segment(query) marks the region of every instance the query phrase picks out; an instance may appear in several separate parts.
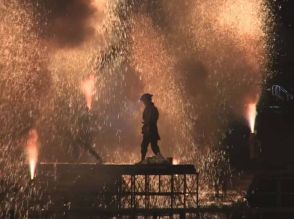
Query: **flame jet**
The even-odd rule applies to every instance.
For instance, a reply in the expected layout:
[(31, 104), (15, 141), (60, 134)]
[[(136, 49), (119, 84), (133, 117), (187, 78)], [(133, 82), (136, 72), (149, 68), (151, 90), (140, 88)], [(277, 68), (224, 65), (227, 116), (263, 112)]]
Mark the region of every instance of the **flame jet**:
[(29, 164), (30, 176), (31, 180), (33, 180), (35, 176), (36, 164), (37, 166), (39, 151), (39, 143), (38, 139), (39, 139), (38, 133), (36, 129), (31, 129), (29, 132), (27, 141), (26, 142), (26, 147), (25, 147), (27, 159)]
[(254, 133), (254, 131), (256, 116), (257, 112), (256, 111), (256, 107), (257, 103), (255, 102), (251, 103), (250, 102), (247, 106), (247, 118), (249, 125), (251, 133)]
[(96, 91), (96, 87), (95, 89), (97, 79), (94, 75), (90, 75), (90, 76), (84, 79), (81, 83), (81, 90), (85, 97), (86, 103), (87, 106), (90, 111), (92, 107), (93, 95), (95, 95)]

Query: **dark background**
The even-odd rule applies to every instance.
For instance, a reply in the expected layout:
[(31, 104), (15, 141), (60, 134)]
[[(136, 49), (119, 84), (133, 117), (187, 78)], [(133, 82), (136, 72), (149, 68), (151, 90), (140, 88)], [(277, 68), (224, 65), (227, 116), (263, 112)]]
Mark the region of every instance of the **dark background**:
[(249, 139), (250, 131), (245, 121), (237, 118), (230, 126), (230, 130), (226, 138), (224, 143), (227, 147), (231, 161), (234, 167), (242, 169), (251, 168), (255, 169), (258, 168), (286, 167), (294, 165), (294, 101), (283, 101), (278, 99), (272, 95), (271, 90), (272, 85), (279, 85), (286, 89), (290, 93), (294, 94), (294, 1), (290, 0), (277, 0), (279, 1), (270, 0), (275, 18), (274, 37), (275, 35), (272, 51), (271, 66), (267, 74), (267, 78), (263, 85), (263, 89), (257, 111), (258, 111), (255, 128), (257, 142), (255, 144), (260, 147), (261, 151), (257, 160), (253, 161), (249, 159)]
[[(272, 69), (274, 73), (271, 79), (269, 79), (265, 87), (262, 100), (260, 103), (259, 114), (257, 118), (257, 132), (262, 144), (263, 154), (262, 158), (264, 162), (269, 164), (288, 165), (294, 163), (294, 105), (293, 101), (280, 101), (273, 97), (267, 89), (274, 84), (278, 84), (282, 86), (287, 90), (293, 94), (294, 88), (294, 26), (294, 2), (290, 0), (286, 1), (278, 1), (273, 4), (273, 10), (277, 17), (276, 32), (275, 52), (273, 59), (273, 64)], [(278, 106), (279, 108), (274, 109), (270, 106)]]
[(273, 9), (275, 14), (277, 14), (276, 41), (276, 50), (277, 52), (273, 68), (277, 73), (273, 79), (276, 83), (280, 83), (289, 89), (293, 91), (294, 85), (294, 2), (290, 0), (285, 1), (278, 1), (273, 4)]

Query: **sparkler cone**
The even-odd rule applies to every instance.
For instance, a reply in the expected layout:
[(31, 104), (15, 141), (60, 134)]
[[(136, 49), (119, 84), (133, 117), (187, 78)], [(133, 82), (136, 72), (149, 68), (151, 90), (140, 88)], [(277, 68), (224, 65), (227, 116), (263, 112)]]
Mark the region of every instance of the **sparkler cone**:
[(29, 133), (28, 139), (26, 143), (26, 147), (25, 147), (27, 159), (29, 167), (30, 176), (31, 180), (33, 180), (35, 176), (35, 173), (38, 160), (39, 151), (38, 134), (36, 129), (32, 129)]

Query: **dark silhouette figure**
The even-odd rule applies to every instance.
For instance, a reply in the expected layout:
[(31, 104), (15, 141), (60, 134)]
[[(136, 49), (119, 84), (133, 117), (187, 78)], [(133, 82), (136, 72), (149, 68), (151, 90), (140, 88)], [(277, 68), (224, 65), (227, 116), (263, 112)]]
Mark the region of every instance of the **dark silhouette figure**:
[(156, 155), (160, 155), (160, 150), (158, 146), (158, 140), (160, 140), (160, 137), (158, 133), (157, 122), (159, 117), (159, 113), (157, 109), (152, 101), (152, 95), (147, 93), (140, 98), (140, 100), (144, 103), (145, 107), (143, 114), (143, 125), (142, 129), (143, 139), (141, 146), (141, 162), (145, 159), (149, 142), (151, 145), (152, 150)]

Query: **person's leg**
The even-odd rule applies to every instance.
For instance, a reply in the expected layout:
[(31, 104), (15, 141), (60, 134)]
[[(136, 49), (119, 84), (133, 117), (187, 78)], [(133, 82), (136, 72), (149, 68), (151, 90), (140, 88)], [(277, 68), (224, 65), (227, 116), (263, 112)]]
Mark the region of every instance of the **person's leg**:
[(147, 151), (147, 149), (149, 142), (149, 138), (148, 138), (144, 136), (143, 135), (143, 140), (141, 144), (141, 160), (143, 161), (145, 159)]
[(158, 140), (155, 140), (151, 139), (151, 147), (154, 154), (156, 155), (160, 153), (160, 150), (158, 144)]

